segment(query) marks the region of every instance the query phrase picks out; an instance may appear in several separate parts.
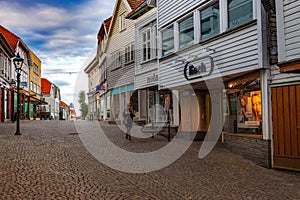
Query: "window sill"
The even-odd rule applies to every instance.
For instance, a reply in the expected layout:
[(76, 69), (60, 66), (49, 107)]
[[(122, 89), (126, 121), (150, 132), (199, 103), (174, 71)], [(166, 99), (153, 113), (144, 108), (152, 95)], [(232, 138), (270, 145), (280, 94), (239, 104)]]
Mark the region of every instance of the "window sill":
[(122, 28), (124, 29), (119, 30), (120, 33), (125, 31), (126, 29), (127, 28)]
[(222, 132), (222, 135), (226, 135), (231, 136), (241, 137), (252, 138), (261, 139), (263, 138), (262, 134), (248, 134), (236, 133)]
[(121, 68), (123, 66), (120, 66), (116, 67), (112, 69), (111, 68), (111, 72), (115, 71)]
[(124, 64), (124, 66), (130, 65), (131, 64), (135, 62), (134, 60), (132, 61), (130, 61)]
[(147, 64), (156, 60), (157, 60), (157, 57), (153, 58), (152, 58), (148, 60), (144, 61), (143, 61), (139, 64), (142, 65)]

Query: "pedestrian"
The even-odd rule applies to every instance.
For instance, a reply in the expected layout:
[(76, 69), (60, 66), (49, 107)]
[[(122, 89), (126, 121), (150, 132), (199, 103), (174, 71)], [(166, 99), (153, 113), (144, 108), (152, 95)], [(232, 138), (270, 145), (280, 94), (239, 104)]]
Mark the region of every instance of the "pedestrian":
[(132, 105), (130, 104), (132, 103), (128, 103), (126, 108), (125, 109), (123, 113), (123, 120), (125, 121), (123, 121), (126, 127), (126, 139), (131, 140), (131, 136), (130, 133), (133, 123), (133, 119), (135, 116)]

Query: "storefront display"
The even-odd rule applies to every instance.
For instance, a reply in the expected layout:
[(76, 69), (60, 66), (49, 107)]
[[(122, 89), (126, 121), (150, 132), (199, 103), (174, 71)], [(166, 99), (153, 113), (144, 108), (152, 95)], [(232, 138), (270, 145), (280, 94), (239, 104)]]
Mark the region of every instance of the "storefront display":
[(226, 90), (226, 100), (228, 103), (224, 104), (230, 108), (226, 108), (228, 111), (225, 116), (225, 120), (224, 129), (227, 132), (239, 133), (256, 134), (262, 134), (261, 126), (262, 128), (262, 108), (261, 101), (262, 97), (260, 87), (260, 80), (258, 75), (251, 75), (240, 78), (236, 81), (231, 82)]

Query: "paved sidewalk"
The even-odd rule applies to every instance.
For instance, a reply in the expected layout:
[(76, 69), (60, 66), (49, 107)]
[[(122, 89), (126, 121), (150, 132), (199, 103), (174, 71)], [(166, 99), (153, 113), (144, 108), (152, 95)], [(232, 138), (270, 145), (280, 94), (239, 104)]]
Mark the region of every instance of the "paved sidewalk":
[[(15, 123), (0, 123), (0, 199), (6, 200), (13, 199), (136, 199), (228, 199), (300, 199), (300, 173), (279, 171), (263, 168), (226, 150), (219, 144), (203, 159), (198, 159), (198, 152), (202, 142), (194, 142), (191, 146), (179, 160), (169, 166), (157, 171), (140, 174), (126, 173), (111, 169), (94, 158), (83, 145), (72, 121), (21, 121), (21, 136), (15, 136)], [(133, 138), (132, 142), (125, 139), (125, 134), (120, 131), (116, 125), (109, 125), (101, 122), (101, 127), (111, 141), (121, 148), (136, 152), (149, 152), (162, 147), (168, 144), (167, 139), (160, 136), (153, 138), (139, 139)]]

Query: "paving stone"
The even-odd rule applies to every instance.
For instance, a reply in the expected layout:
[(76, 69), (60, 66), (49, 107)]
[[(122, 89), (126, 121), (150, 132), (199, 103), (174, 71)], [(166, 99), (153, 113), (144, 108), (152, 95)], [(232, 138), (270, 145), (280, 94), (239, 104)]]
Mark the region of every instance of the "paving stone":
[[(157, 171), (140, 174), (124, 173), (110, 168), (95, 159), (84, 146), (80, 138), (73, 121), (41, 121), (21, 121), (21, 136), (15, 136), (15, 123), (0, 123), (0, 199), (84, 199), (173, 199), (177, 200), (206, 199), (300, 199), (300, 173), (295, 173), (263, 168), (245, 159), (226, 150), (222, 144), (217, 144), (213, 150), (203, 159), (198, 159), (198, 152), (202, 143), (198, 141), (194, 142), (188, 150), (175, 162), (169, 166)], [(116, 125), (107, 124), (99, 122), (106, 135), (113, 143), (122, 148), (134, 152), (150, 152), (158, 149), (168, 144), (166, 138), (159, 136), (153, 138), (139, 139), (135, 138), (131, 141), (126, 140), (124, 135)]]

